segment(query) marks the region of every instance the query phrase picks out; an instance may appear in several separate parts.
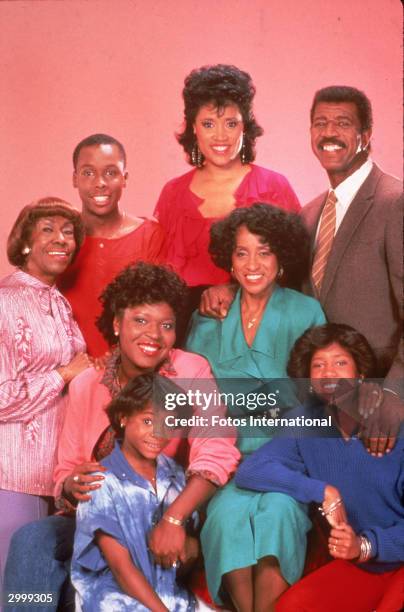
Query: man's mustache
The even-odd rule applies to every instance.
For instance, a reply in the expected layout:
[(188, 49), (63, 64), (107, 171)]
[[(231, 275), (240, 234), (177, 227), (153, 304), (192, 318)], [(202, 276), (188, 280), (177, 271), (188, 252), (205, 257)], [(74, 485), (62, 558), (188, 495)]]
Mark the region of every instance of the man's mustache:
[(329, 139), (323, 138), (318, 145), (319, 148), (329, 144), (334, 145), (340, 146), (341, 147), (346, 148), (346, 147), (345, 143), (342, 142), (337, 139), (331, 138), (333, 139), (327, 138)]

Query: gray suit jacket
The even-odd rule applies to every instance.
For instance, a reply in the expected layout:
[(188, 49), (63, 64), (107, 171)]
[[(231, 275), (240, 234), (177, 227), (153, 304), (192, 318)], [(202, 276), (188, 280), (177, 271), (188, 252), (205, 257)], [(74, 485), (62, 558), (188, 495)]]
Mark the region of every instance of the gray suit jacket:
[[(403, 281), (403, 206), (402, 183), (397, 179), (383, 172), (375, 163), (372, 170), (352, 202), (337, 232), (327, 264), (319, 299), (329, 321), (351, 325), (365, 336), (374, 350), (378, 360), (378, 375), (388, 377), (390, 387), (403, 391), (404, 366), (402, 336)], [(302, 211), (302, 216), (311, 235), (313, 253), (317, 226), (327, 194), (323, 194), (305, 206)], [(309, 281), (304, 290), (309, 294), (314, 295), (313, 285)]]

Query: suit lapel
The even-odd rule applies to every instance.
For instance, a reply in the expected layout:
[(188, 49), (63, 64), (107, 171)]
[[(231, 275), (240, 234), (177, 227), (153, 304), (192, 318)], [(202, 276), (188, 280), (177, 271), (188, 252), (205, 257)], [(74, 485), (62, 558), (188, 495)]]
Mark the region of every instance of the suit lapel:
[(358, 227), (367, 213), (369, 209), (373, 204), (374, 192), (381, 173), (381, 170), (374, 164), (373, 169), (361, 187), (348, 209), (336, 234), (326, 268), (320, 294), (320, 302), (324, 304), (343, 256), (351, 241)]

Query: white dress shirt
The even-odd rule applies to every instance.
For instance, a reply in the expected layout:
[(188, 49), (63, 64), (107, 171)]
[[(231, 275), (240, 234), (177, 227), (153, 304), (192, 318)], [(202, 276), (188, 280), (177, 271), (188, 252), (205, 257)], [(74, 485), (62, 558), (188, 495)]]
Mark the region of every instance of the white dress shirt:
[[(362, 166), (342, 182), (334, 189), (330, 186), (328, 193), (333, 190), (337, 198), (336, 207), (336, 223), (335, 234), (336, 234), (349, 207), (360, 188), (372, 170), (373, 162), (368, 158)], [(317, 228), (316, 235), (316, 242), (321, 222), (321, 217), (320, 217)]]

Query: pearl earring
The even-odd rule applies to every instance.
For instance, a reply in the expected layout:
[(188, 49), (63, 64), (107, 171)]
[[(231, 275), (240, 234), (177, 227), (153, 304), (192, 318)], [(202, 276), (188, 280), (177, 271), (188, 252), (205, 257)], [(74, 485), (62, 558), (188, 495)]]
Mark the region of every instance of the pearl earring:
[(22, 249), (22, 254), (24, 255), (28, 255), (31, 251), (30, 247), (26, 246)]

